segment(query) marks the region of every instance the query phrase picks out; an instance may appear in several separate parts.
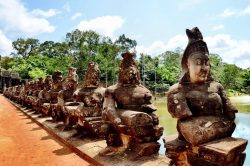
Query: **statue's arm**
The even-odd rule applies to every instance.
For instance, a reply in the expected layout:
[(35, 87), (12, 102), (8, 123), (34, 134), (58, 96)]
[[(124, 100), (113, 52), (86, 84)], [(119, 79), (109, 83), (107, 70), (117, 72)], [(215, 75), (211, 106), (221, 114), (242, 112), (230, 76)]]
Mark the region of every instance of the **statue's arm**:
[(238, 111), (232, 104), (230, 100), (227, 96), (222, 85), (221, 84), (217, 85), (219, 86), (219, 95), (221, 96), (223, 107), (223, 114), (224, 114), (230, 119), (234, 120), (235, 118), (235, 113), (239, 112)]
[(187, 104), (187, 103), (186, 99), (184, 95), (178, 88), (178, 84), (176, 84), (172, 86), (167, 93), (167, 104), (168, 110), (172, 117), (180, 119), (192, 116), (192, 113), (189, 108)]
[(105, 113), (105, 119), (110, 121), (111, 122), (116, 124), (119, 125), (121, 124), (121, 120), (117, 113), (115, 105), (115, 101), (114, 99), (113, 94), (108, 88), (105, 92), (104, 97), (103, 109)]

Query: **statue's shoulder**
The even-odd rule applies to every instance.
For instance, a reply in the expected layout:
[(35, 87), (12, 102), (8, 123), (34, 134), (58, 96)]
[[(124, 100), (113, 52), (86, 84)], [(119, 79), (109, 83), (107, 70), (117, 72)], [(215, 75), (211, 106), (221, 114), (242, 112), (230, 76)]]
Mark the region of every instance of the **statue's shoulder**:
[(106, 88), (102, 87), (98, 87), (95, 91), (96, 93), (100, 93), (101, 95), (105, 95), (104, 94), (106, 90)]
[(224, 88), (222, 84), (216, 81), (212, 81), (211, 83), (210, 81), (210, 87), (216, 88), (216, 89), (220, 90), (224, 90)]
[(181, 84), (177, 83), (173, 85), (169, 88), (169, 89), (167, 93), (167, 95), (170, 94), (179, 93), (182, 87)]
[(117, 88), (117, 84), (110, 86), (106, 88), (105, 93), (106, 94), (111, 94), (115, 93), (115, 91)]

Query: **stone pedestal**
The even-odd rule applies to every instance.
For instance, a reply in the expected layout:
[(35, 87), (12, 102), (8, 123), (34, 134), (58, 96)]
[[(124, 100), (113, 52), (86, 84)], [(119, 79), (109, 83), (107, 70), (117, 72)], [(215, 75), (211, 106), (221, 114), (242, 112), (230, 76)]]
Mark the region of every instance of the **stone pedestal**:
[(164, 138), (164, 142), (166, 150), (166, 156), (172, 159), (172, 165), (183, 166), (220, 166), (239, 166), (243, 165), (245, 158), (246, 154), (244, 152), (246, 148), (248, 141), (244, 139), (238, 138), (228, 137), (209, 142), (198, 146), (193, 146), (181, 140), (177, 139), (177, 136), (174, 137), (172, 136)]
[(149, 156), (153, 154), (158, 154), (159, 148), (160, 150), (160, 143), (156, 142), (148, 142), (144, 143), (136, 143), (131, 145), (131, 149), (135, 154), (135, 159), (145, 156)]
[(46, 116), (50, 116), (51, 113), (50, 108), (50, 103), (43, 103), (41, 107), (41, 113)]
[(103, 124), (102, 118), (101, 116), (97, 117), (89, 117), (79, 116), (78, 123), (78, 129), (81, 130), (80, 133), (89, 137), (104, 137), (104, 133), (102, 133), (101, 128), (101, 127)]
[(63, 114), (62, 109), (61, 105), (60, 105), (56, 103), (57, 104), (50, 104), (51, 116), (52, 118), (55, 122), (64, 121), (65, 117), (64, 112)]

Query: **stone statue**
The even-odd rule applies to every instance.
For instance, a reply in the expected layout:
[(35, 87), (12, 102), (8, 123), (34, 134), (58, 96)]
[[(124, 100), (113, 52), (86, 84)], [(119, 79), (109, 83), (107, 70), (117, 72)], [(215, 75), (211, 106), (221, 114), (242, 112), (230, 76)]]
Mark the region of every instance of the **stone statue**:
[[(64, 110), (63, 110), (65, 105), (69, 104), (74, 101), (73, 96), (73, 94), (77, 87), (78, 81), (78, 75), (76, 73), (76, 68), (72, 67), (69, 67), (68, 72), (68, 74), (63, 84), (63, 90), (61, 90), (58, 94), (57, 100), (58, 98), (58, 100), (55, 112), (56, 112), (56, 115), (62, 115), (63, 117)], [(65, 118), (64, 120), (66, 120)]]
[(32, 108), (32, 104), (33, 94), (35, 93), (36, 89), (36, 82), (34, 81), (29, 81), (27, 89), (27, 94), (25, 98), (25, 106), (29, 108)]
[(23, 101), (23, 106), (29, 107), (29, 97), (31, 96), (33, 87), (33, 81), (27, 81), (25, 85), (25, 93)]
[(49, 92), (52, 87), (52, 77), (51, 75), (47, 75), (44, 81), (43, 87), (45, 88), (39, 92), (38, 96), (38, 100), (36, 108), (36, 111), (40, 113), (44, 113), (42, 111), (42, 105), (45, 103), (49, 103), (50, 101), (50, 96)]
[(38, 80), (35, 81), (34, 88), (32, 93), (31, 102), (32, 104), (32, 108), (36, 111), (38, 100), (38, 95), (40, 92), (41, 91), (44, 89), (44, 83), (43, 78), (39, 77)]
[(63, 84), (62, 86), (63, 81), (62, 72), (60, 71), (55, 71), (54, 73), (54, 77), (52, 85), (52, 89), (50, 91), (51, 95), (50, 97), (51, 103), (57, 103), (57, 98), (58, 92), (62, 90), (63, 88)]
[(158, 153), (160, 145), (157, 141), (161, 136), (164, 128), (158, 126), (158, 117), (154, 113), (156, 110), (155, 106), (151, 103), (152, 95), (148, 89), (141, 85), (139, 72), (134, 58), (134, 54), (128, 52), (122, 54), (123, 59), (120, 66), (118, 79), (118, 83), (114, 85), (107, 88), (105, 92), (105, 97), (103, 106), (103, 110), (102, 117), (106, 124), (101, 127), (106, 133), (105, 140), (106, 138), (107, 146), (99, 155), (108, 155), (121, 154), (130, 149), (132, 153), (135, 152), (135, 156), (136, 158), (153, 154)]
[(83, 87), (79, 89), (74, 92), (73, 96), (76, 102), (70, 104), (72, 105), (65, 106), (64, 110), (67, 115), (67, 122), (71, 121), (71, 125), (78, 125), (78, 130), (80, 135), (81, 134), (91, 136), (99, 136), (100, 134), (100, 127), (102, 123), (102, 116), (101, 118), (104, 95), (105, 88), (101, 87), (100, 88), (99, 82), (100, 84), (100, 78), (101, 74), (99, 68), (97, 64), (93, 62), (89, 62), (87, 70), (85, 74), (84, 83)]
[[(181, 153), (177, 153), (177, 147), (175, 151), (177, 155), (174, 156), (171, 148), (175, 145), (185, 147), (195, 147), (200, 145), (217, 139), (231, 136), (235, 128), (235, 114), (237, 110), (231, 103), (228, 97), (227, 97), (221, 84), (213, 80), (210, 71), (211, 66), (209, 62), (209, 52), (206, 44), (203, 40), (203, 36), (197, 27), (190, 30), (188, 28), (186, 31), (189, 41), (183, 55), (181, 63), (183, 75), (177, 84), (171, 86), (167, 94), (167, 102), (168, 110), (172, 117), (177, 118), (177, 128), (179, 136), (176, 140), (168, 142), (165, 139), (165, 146), (167, 149), (166, 153), (171, 159), (171, 157), (178, 162), (177, 156)], [(189, 160), (188, 162), (192, 165), (194, 161)], [(202, 159), (203, 164), (207, 162), (205, 159)], [(176, 161), (177, 165), (182, 165)]]
[(25, 98), (25, 85), (23, 84), (22, 83), (20, 91), (20, 94), (19, 97), (20, 95), (19, 102), (22, 106)]
[(50, 114), (48, 110), (52, 111), (51, 112), (51, 115), (54, 121), (58, 121), (63, 120), (62, 114), (58, 114), (58, 116), (56, 111), (57, 109), (57, 104), (58, 100), (57, 99), (59, 91), (63, 90), (63, 81), (62, 72), (60, 71), (56, 71), (55, 70), (54, 75), (53, 81), (52, 88), (49, 92), (50, 96), (50, 104), (47, 104), (46, 109), (47, 114)]
[(13, 100), (16, 102), (18, 102), (19, 97), (20, 93), (21, 86), (20, 85), (16, 85), (15, 88), (14, 97), (13, 95)]

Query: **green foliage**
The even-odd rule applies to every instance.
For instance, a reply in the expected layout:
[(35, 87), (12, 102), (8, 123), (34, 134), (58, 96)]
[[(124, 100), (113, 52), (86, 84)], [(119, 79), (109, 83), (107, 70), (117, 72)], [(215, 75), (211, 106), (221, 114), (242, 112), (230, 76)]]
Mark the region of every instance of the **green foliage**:
[(36, 79), (40, 77), (45, 78), (47, 74), (45, 71), (40, 69), (41, 68), (36, 67), (34, 68), (32, 68), (32, 70), (28, 72), (28, 75), (31, 77), (29, 78)]
[(249, 68), (244, 72), (243, 77), (244, 84), (243, 82), (244, 86), (245, 86), (249, 87), (248, 86), (250, 87), (250, 68)]
[(114, 44), (119, 47), (121, 53), (124, 52), (128, 51), (132, 49), (132, 52), (135, 52), (135, 50), (137, 43), (136, 41), (126, 37), (123, 33), (122, 35), (118, 37), (118, 38), (115, 42)]
[(246, 93), (250, 94), (250, 68), (246, 69), (243, 73), (243, 77), (242, 75), (243, 79), (243, 83), (244, 89), (242, 90)]
[(24, 40), (26, 39), (17, 39), (16, 41), (12, 42), (12, 45), (14, 49), (16, 52), (17, 53), (12, 53), (16, 56), (20, 56), (24, 58), (26, 58), (33, 55), (36, 55), (39, 47), (39, 41), (38, 39), (28, 38), (29, 39)]
[(162, 93), (167, 91), (170, 85), (172, 85), (177, 82), (180, 76), (181, 71), (180, 66), (180, 53), (177, 52), (167, 51), (166, 52), (155, 57), (150, 57), (152, 56), (148, 55), (141, 54), (141, 56), (139, 59), (139, 67), (142, 74), (142, 79), (145, 84), (150, 90), (158, 93)]
[(65, 56), (69, 54), (69, 46), (64, 42), (60, 43), (58, 42), (56, 43), (52, 41), (45, 41), (44, 43), (40, 44), (39, 49), (39, 53), (45, 56), (52, 58), (52, 57)]
[(161, 62), (159, 69), (158, 68), (157, 73), (161, 76), (161, 80), (164, 81), (169, 84), (172, 85), (177, 82), (181, 74), (180, 62), (181, 60), (181, 54), (178, 52), (167, 51), (164, 53), (159, 55), (159, 58)]
[(1, 67), (2, 68), (7, 69), (5, 70), (12, 68), (14, 60), (12, 57), (1, 57), (0, 61)]
[(242, 86), (243, 88), (242, 70), (243, 69), (241, 69), (235, 65), (233, 64), (226, 64), (225, 63), (224, 68), (221, 80), (222, 84), (226, 87), (224, 88), (230, 89), (241, 90)]
[(237, 96), (239, 96), (243, 94), (243, 93), (240, 92), (236, 90), (232, 89), (226, 89), (226, 93), (228, 97)]
[(221, 81), (223, 76), (224, 67), (224, 63), (222, 61), (221, 57), (219, 55), (215, 54), (210, 54), (209, 57), (209, 59), (211, 67), (211, 73), (213, 78), (218, 81)]
[[(92, 61), (98, 63), (101, 71), (101, 81), (106, 83), (107, 86), (116, 82), (120, 63), (120, 54), (127, 51), (137, 52), (135, 50), (137, 45), (136, 41), (125, 36), (124, 34), (120, 36), (113, 42), (109, 37), (101, 35), (94, 31), (81, 31), (77, 29), (67, 34), (64, 42), (45, 41), (40, 44), (39, 40), (31, 38), (25, 39), (18, 39), (12, 43), (15, 51), (13, 54), (15, 58), (5, 57), (1, 58), (1, 66), (6, 69), (11, 69), (17, 71), (22, 78), (34, 79), (40, 77), (44, 77), (48, 74), (52, 74), (56, 70), (61, 70), (66, 76), (69, 65), (77, 68), (77, 73), (81, 82), (83, 81), (85, 72), (87, 68), (88, 63)], [(167, 51), (154, 57), (150, 55), (146, 55), (142, 54), (138, 59), (138, 65), (143, 83), (152, 91), (158, 93), (162, 93), (168, 90), (169, 86), (175, 84), (179, 79), (181, 75), (181, 55), (183, 51), (179, 47), (174, 51)], [(244, 70), (234, 65), (228, 64), (223, 62), (219, 55), (211, 54), (209, 56), (211, 67), (211, 73), (215, 80), (220, 82), (226, 88), (229, 95), (235, 95), (240, 93), (238, 92), (250, 93), (250, 69)]]
[(118, 71), (119, 59), (119, 53), (126, 49), (126, 50), (135, 49), (136, 41), (128, 38), (123, 35), (118, 38), (114, 43), (109, 37), (103, 36), (93, 31), (81, 31), (77, 29), (68, 34), (67, 32), (65, 42), (60, 42), (46, 41), (40, 44), (37, 39), (19, 39), (13, 42), (13, 46), (16, 51), (15, 58), (11, 64), (12, 68), (18, 72), (22, 78), (30, 78), (43, 77), (47, 74), (52, 74), (56, 70), (61, 70), (65, 75), (69, 66), (73, 66), (77, 68), (77, 72), (81, 81), (84, 77), (84, 74), (87, 68), (89, 62), (93, 61), (98, 63), (102, 73), (101, 79), (104, 81), (114, 83)]

